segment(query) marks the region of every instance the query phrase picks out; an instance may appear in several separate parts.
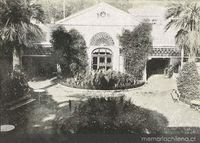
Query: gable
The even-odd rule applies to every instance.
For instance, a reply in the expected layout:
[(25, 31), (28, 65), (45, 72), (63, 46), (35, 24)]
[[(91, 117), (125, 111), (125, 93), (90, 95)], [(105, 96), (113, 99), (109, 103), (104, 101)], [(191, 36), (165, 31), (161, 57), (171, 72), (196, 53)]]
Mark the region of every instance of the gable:
[(107, 26), (105, 25), (114, 26), (129, 26), (138, 25), (139, 23), (139, 22), (133, 19), (131, 15), (127, 13), (108, 4), (104, 3), (101, 3), (87, 9), (81, 11), (66, 18), (56, 22), (56, 24), (60, 24), (78, 26), (83, 26), (81, 25), (89, 26), (93, 25), (94, 26)]

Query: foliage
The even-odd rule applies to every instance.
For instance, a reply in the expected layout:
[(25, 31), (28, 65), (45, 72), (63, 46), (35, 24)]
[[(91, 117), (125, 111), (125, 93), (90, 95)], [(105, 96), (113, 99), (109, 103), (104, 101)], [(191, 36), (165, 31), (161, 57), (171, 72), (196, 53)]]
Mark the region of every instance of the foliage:
[(6, 42), (6, 43), (1, 41), (0, 39), (0, 57), (8, 60), (11, 61), (12, 57), (12, 53), (13, 49), (11, 48), (7, 48), (9, 47), (13, 47), (12, 43), (10, 42)]
[(81, 34), (77, 31), (72, 29), (73, 30), (67, 31), (62, 27), (58, 27), (55, 31), (53, 31), (51, 43), (52, 43), (54, 50), (53, 56), (54, 56), (56, 61), (61, 67), (62, 73), (67, 76), (73, 76), (77, 74), (77, 73), (81, 71), (85, 71), (87, 66), (87, 62), (86, 45), (85, 41)]
[(29, 88), (27, 80), (25, 74), (23, 72), (19, 72), (13, 71), (13, 73), (9, 75), (5, 75), (5, 77), (2, 77), (1, 80), (1, 86), (2, 98), (3, 102), (7, 102), (14, 101), (26, 95), (30, 92), (30, 88)]
[(25, 5), (24, 0), (17, 0), (13, 1), (7, 0), (5, 2), (1, 1), (0, 4), (0, 17), (1, 21), (0, 24), (0, 35), (3, 41), (7, 41), (14, 42), (17, 44), (28, 46), (33, 42), (39, 40), (42, 35), (41, 29), (37, 25), (32, 23), (31, 20), (36, 20), (40, 22), (43, 22), (43, 12), (40, 5), (31, 4), (28, 0), (26, 4)]
[(63, 133), (66, 134), (80, 134), (86, 133), (86, 134), (90, 133), (94, 134), (95, 133), (105, 134), (112, 133), (116, 134), (119, 133), (138, 134), (161, 133), (168, 123), (165, 117), (158, 113), (147, 110), (139, 107), (131, 103), (131, 101), (126, 101), (123, 97), (93, 98), (88, 99), (88, 101), (81, 103), (71, 116), (65, 119), (65, 110), (61, 110), (59, 111), (55, 120), (55, 127)]
[(174, 69), (175, 67), (171, 65), (168, 67), (167, 66), (167, 71), (166, 75), (169, 79), (170, 78), (173, 76)]
[(119, 37), (120, 43), (123, 49), (125, 60), (125, 68), (128, 73), (134, 75), (137, 79), (141, 79), (143, 75), (143, 70), (144, 70), (148, 55), (152, 46), (152, 42), (151, 33), (152, 28), (151, 24), (146, 21), (136, 27), (133, 31), (125, 30), (123, 32), (121, 36)]
[(79, 74), (73, 78), (69, 78), (65, 81), (64, 82), (65, 85), (72, 87), (78, 88), (93, 89), (108, 90), (121, 89), (125, 89), (132, 88), (140, 86), (144, 84), (144, 82), (136, 80), (137, 79), (133, 76), (125, 73), (116, 72), (111, 70), (106, 71), (102, 70), (98, 70), (100, 71), (93, 71), (89, 73), (85, 74), (86, 73), (80, 74)]
[[(13, 0), (15, 1), (7, 0), (2, 0), (4, 1), (0, 1), (0, 51), (2, 54), (2, 50), (7, 50), (5, 51), (10, 52), (17, 51), (12, 55), (17, 57), (19, 59), (22, 57), (20, 56), (22, 48), (26, 47), (26, 48), (31, 46), (34, 44), (33, 43), (37, 42), (42, 38), (43, 34), (41, 30), (38, 25), (33, 23), (34, 19), (37, 22), (43, 22), (43, 10), (42, 10), (40, 5), (32, 4), (30, 0), (26, 0), (26, 2), (23, 0)], [(21, 63), (15, 63), (14, 67), (19, 65)], [(4, 49), (6, 48), (10, 49), (8, 50)]]
[(181, 63), (177, 62), (172, 65), (169, 65), (166, 69), (165, 67), (164, 73), (166, 77), (171, 78), (172, 77), (174, 72), (178, 72), (178, 67), (180, 64)]
[(200, 36), (199, 32), (200, 28), (199, 24), (200, 22), (200, 5), (197, 3), (192, 2), (188, 3), (183, 3), (185, 4), (179, 3), (175, 3), (171, 5), (170, 6), (166, 14), (166, 19), (168, 19), (169, 20), (166, 26), (166, 30), (170, 29), (171, 28), (176, 28), (177, 32), (175, 37), (176, 41), (176, 44), (181, 48), (185, 48), (183, 49), (189, 50), (190, 60), (193, 61), (195, 60), (195, 57), (200, 47)]
[(182, 98), (191, 99), (195, 99), (200, 97), (200, 79), (195, 62), (191, 62), (189, 63), (190, 62), (186, 63), (183, 67), (182, 71), (180, 73), (179, 77), (177, 79), (177, 83), (178, 91), (179, 91)]

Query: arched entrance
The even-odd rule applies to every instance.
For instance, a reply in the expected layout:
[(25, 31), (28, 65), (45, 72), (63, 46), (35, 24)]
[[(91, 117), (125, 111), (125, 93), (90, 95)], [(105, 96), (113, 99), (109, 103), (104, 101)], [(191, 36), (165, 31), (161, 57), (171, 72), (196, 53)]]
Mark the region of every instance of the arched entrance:
[(90, 45), (90, 47), (93, 49), (91, 53), (91, 69), (95, 70), (102, 69), (108, 70), (113, 68), (113, 58), (112, 60), (113, 55), (113, 51), (111, 50), (114, 46), (114, 41), (110, 35), (108, 33), (104, 32), (100, 32), (96, 34), (91, 38)]
[(90, 42), (90, 46), (113, 46), (114, 45), (114, 41), (110, 35), (108, 33), (104, 32), (100, 32), (96, 34), (92, 37), (92, 38)]
[(104, 69), (109, 70), (107, 69), (112, 69), (112, 51), (110, 49), (104, 48), (98, 48), (92, 51), (92, 68), (93, 70)]
[(169, 66), (170, 60), (169, 58), (154, 58), (150, 60), (147, 62), (147, 77), (148, 79), (151, 75), (158, 74), (164, 74), (164, 69)]

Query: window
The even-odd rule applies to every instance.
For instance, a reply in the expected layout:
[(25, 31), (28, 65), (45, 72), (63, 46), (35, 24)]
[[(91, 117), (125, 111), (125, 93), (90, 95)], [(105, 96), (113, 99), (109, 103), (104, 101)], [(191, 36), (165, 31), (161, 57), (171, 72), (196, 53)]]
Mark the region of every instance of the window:
[(90, 42), (90, 45), (93, 46), (103, 46), (101, 45), (106, 46), (113, 46), (114, 44), (114, 42), (112, 38), (109, 34), (104, 32), (100, 32), (100, 33), (95, 34), (92, 38)]
[(95, 49), (92, 53), (92, 68), (93, 70), (104, 69), (109, 70), (107, 69), (112, 69), (112, 54), (111, 50), (104, 48), (99, 48)]

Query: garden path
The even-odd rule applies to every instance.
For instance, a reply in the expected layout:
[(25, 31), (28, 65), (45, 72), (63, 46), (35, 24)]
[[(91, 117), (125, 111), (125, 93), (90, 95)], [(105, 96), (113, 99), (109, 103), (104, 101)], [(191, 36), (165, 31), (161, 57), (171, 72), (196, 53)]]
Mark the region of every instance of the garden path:
[[(162, 75), (153, 75), (148, 81), (148, 83), (143, 86), (138, 88), (121, 91), (115, 92), (117, 91), (100, 91), (94, 90), (76, 89), (67, 87), (60, 84), (52, 85), (54, 86), (48, 86), (51, 84), (50, 80), (46, 81), (36, 82), (29, 82), (29, 85), (34, 88), (39, 88), (50, 87), (46, 89), (49, 95), (51, 95), (53, 100), (57, 102), (61, 107), (67, 105), (69, 100), (75, 101), (78, 100), (85, 100), (91, 96), (115, 96), (123, 94), (127, 95), (124, 97), (131, 99), (134, 104), (150, 110), (154, 110), (158, 112), (163, 114), (168, 120), (169, 124), (167, 125), (170, 127), (200, 127), (200, 121), (199, 123), (200, 116), (200, 112), (192, 109), (187, 104), (180, 102), (173, 102), (172, 97), (171, 99), (170, 93), (172, 89), (176, 89), (176, 83), (175, 79), (170, 79), (166, 78)], [(44, 86), (45, 82), (47, 84)]]

